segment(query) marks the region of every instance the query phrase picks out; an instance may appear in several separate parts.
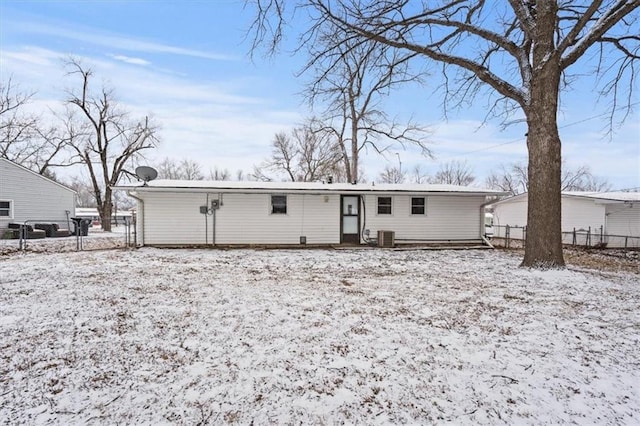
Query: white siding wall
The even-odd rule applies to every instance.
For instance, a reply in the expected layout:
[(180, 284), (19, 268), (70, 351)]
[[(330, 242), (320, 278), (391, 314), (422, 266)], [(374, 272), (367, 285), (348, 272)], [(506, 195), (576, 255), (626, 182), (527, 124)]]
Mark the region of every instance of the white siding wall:
[[(287, 195), (287, 214), (271, 214), (271, 194), (223, 194), (222, 199), (222, 207), (215, 212), (216, 231), (215, 240), (216, 244), (299, 244), (300, 236), (306, 236), (308, 244), (334, 244), (340, 241), (340, 195)], [(203, 193), (192, 194), (172, 193), (146, 193), (140, 195), (144, 200), (144, 243), (149, 245), (176, 244), (211, 244), (213, 239), (213, 216), (200, 214), (199, 206), (207, 204), (207, 194)], [(212, 192), (209, 196), (209, 202), (218, 198), (218, 194)]]
[[(579, 229), (598, 228), (604, 225), (604, 206), (595, 204), (593, 200), (575, 198), (573, 197), (562, 197), (562, 232), (571, 232), (574, 228)], [(527, 223), (527, 211), (528, 203), (526, 197), (496, 205), (494, 208), (494, 225), (505, 226), (525, 226)]]
[[(300, 236), (305, 236), (308, 244), (340, 244), (340, 195), (287, 194), (287, 215), (271, 214), (271, 194), (238, 194), (228, 193), (221, 196), (222, 206), (216, 212), (216, 244), (299, 244)], [(411, 195), (393, 195), (393, 212), (391, 216), (377, 215), (377, 196), (369, 195), (364, 197), (366, 204), (366, 227), (374, 238), (378, 230), (395, 230), (397, 239), (438, 240), (478, 240), (483, 230), (480, 207), (485, 200), (484, 196), (426, 196), (426, 215), (411, 215)], [(207, 203), (207, 193), (177, 193), (149, 192), (138, 194), (144, 201), (144, 209), (139, 208), (139, 223), (143, 224), (139, 231), (146, 245), (190, 245), (211, 244), (213, 239), (213, 216), (200, 214), (198, 207)], [(209, 201), (219, 198), (217, 193), (209, 193)]]
[[(562, 217), (561, 228), (563, 233), (570, 233), (574, 230), (591, 230), (591, 238), (592, 244), (597, 243), (596, 239), (600, 234), (600, 227), (605, 225), (605, 211), (603, 205), (596, 204), (593, 200), (582, 198), (563, 196), (561, 213)], [(516, 227), (522, 227), (527, 225), (527, 210), (528, 206), (527, 197), (521, 197), (494, 206), (494, 236), (505, 237), (505, 226)], [(510, 231), (510, 238), (523, 238), (523, 229), (513, 227)], [(562, 236), (564, 243), (569, 244), (573, 243), (573, 235), (566, 234)], [(586, 240), (586, 235), (583, 231), (577, 238), (578, 244), (584, 244)]]
[[(522, 197), (522, 198), (511, 200), (494, 206), (493, 217), (493, 223), (495, 227), (514, 226), (525, 226), (527, 221), (527, 211), (528, 203), (526, 197)], [(494, 233), (498, 231), (495, 229)]]
[[(640, 203), (632, 203), (630, 204), (607, 204), (605, 208), (607, 216), (606, 231), (607, 235), (633, 236), (638, 238), (630, 238), (626, 239), (627, 247), (640, 247)], [(608, 247), (625, 247), (625, 238), (613, 237), (609, 237), (608, 242)]]
[(426, 197), (426, 215), (411, 215), (411, 198), (415, 196), (420, 197), (422, 195), (392, 195), (392, 215), (377, 215), (377, 197), (386, 195), (365, 195), (366, 217), (365, 228), (370, 230), (372, 238), (376, 236), (378, 230), (389, 230), (394, 231), (396, 240), (478, 240), (482, 234), (484, 226), (482, 221), (480, 207), (485, 201), (485, 196), (466, 196), (430, 195)]
[(602, 226), (604, 230), (605, 220), (605, 209), (603, 205), (597, 204), (593, 200), (580, 198), (568, 197), (562, 197), (562, 228), (563, 232), (571, 232), (575, 229), (590, 229), (594, 232), (599, 231)]
[(9, 200), (13, 202), (13, 218), (0, 218), (0, 229), (5, 229), (10, 222), (23, 223), (28, 220), (37, 220), (57, 223), (62, 227), (67, 228), (67, 210), (73, 217), (75, 206), (75, 193), (71, 190), (48, 179), (5, 160), (0, 159), (0, 200)]

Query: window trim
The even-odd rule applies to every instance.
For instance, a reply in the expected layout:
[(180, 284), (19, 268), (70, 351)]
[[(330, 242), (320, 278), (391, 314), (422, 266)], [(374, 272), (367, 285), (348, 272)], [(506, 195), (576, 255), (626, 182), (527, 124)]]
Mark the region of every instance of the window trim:
[[(410, 214), (413, 216), (426, 216), (427, 212), (427, 197), (423, 196), (411, 196), (410, 199)], [(424, 203), (420, 206), (414, 206), (414, 199), (422, 199)], [(420, 213), (414, 213), (414, 207), (422, 207), (423, 211)]]
[[(0, 215), (0, 219), (13, 219), (14, 217), (14, 205), (13, 200), (7, 199), (0, 199), (0, 202), (5, 202), (9, 204), (8, 209), (8, 216)], [(0, 207), (0, 210), (7, 210), (7, 208), (4, 208)]]
[[(391, 196), (377, 196), (376, 201), (377, 199), (377, 202), (376, 215), (383, 216), (392, 216), (393, 214), (393, 197)], [(384, 198), (385, 199), (389, 199), (389, 205), (388, 203), (389, 211), (388, 213), (383, 212), (382, 214), (380, 211), (380, 206), (381, 208), (380, 200)], [(383, 204), (382, 207), (386, 207), (388, 205), (387, 204)]]
[[(270, 197), (270, 215), (287, 215), (288, 213), (288, 198), (286, 194), (271, 194)], [(280, 211), (275, 211), (274, 209), (276, 205), (275, 203), (274, 205), (274, 197), (284, 197), (284, 212)]]

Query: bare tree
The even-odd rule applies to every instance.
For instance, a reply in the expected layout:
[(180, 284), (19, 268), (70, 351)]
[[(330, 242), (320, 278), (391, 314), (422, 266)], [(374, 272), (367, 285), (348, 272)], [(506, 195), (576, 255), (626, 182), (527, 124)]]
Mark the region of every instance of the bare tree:
[(475, 181), (475, 177), (470, 167), (466, 162), (454, 161), (450, 161), (441, 165), (437, 173), (433, 177), (429, 179), (429, 183), (460, 185), (464, 186), (469, 185)]
[(90, 85), (93, 72), (71, 58), (66, 64), (69, 69), (68, 76), (79, 77), (80, 90), (69, 90), (67, 102), (68, 114), (67, 136), (75, 157), (81, 161), (86, 167), (95, 197), (96, 205), (101, 218), (102, 228), (106, 231), (110, 231), (113, 206), (112, 186), (117, 185), (121, 178), (126, 175), (126, 168), (141, 158), (144, 151), (155, 147), (158, 142), (156, 135), (156, 127), (148, 117), (138, 120), (131, 120), (128, 113), (118, 104), (112, 91), (103, 87), (99, 93), (95, 94), (91, 91)]
[(310, 119), (304, 124), (295, 128), (288, 134), (284, 132), (277, 133), (274, 138), (272, 146), (272, 156), (261, 165), (254, 168), (254, 176), (259, 180), (273, 180), (273, 176), (269, 176), (269, 172), (273, 172), (278, 176), (285, 176), (286, 180), (311, 182), (325, 179), (330, 176), (338, 180), (339, 168), (342, 157), (341, 151), (332, 133), (323, 128), (313, 127), (319, 125), (317, 121)]
[(37, 118), (24, 112), (24, 108), (30, 101), (34, 94), (22, 92), (14, 85), (11, 79), (6, 82), (0, 82), (0, 156), (21, 164), (20, 158), (31, 153), (31, 147), (26, 146), (36, 133), (37, 126), (38, 122)]
[(74, 164), (66, 159), (61, 159), (61, 154), (64, 154), (69, 140), (61, 137), (59, 129), (52, 127), (45, 127), (41, 116), (25, 111), (26, 106), (33, 100), (34, 93), (21, 92), (10, 78), (7, 83), (0, 83), (0, 156), (55, 180), (55, 174), (52, 168), (56, 166), (69, 166)]
[(405, 174), (397, 167), (393, 167), (387, 166), (380, 174), (378, 178), (378, 183), (387, 183), (396, 184), (403, 183), (406, 178)]
[(188, 180), (203, 180), (204, 176), (202, 173), (200, 165), (195, 161), (187, 159), (183, 159), (180, 163), (180, 170), (182, 171), (182, 175), (181, 179)]
[[(370, 148), (381, 155), (392, 147), (412, 145), (420, 147), (423, 154), (429, 156), (430, 152), (427, 146), (427, 129), (410, 120), (404, 124), (392, 118), (385, 112), (382, 101), (397, 87), (412, 81), (419, 81), (419, 76), (410, 76), (407, 72), (408, 61), (413, 55), (400, 58), (396, 51), (380, 44), (374, 43), (351, 42), (344, 33), (336, 32), (333, 27), (326, 30), (320, 30), (313, 43), (308, 44), (311, 58), (304, 70), (313, 76), (304, 93), (310, 105), (326, 104), (321, 120), (324, 130), (330, 132), (336, 140), (340, 149), (347, 182), (359, 182), (359, 159), (362, 151)], [(335, 47), (336, 51), (329, 53)]]
[(579, 191), (600, 192), (606, 192), (612, 190), (612, 185), (607, 179), (598, 177), (590, 174), (583, 178), (580, 184), (579, 189), (574, 189)]
[(77, 176), (72, 176), (69, 180), (65, 182), (65, 185), (77, 192), (76, 200), (78, 207), (96, 207), (95, 193), (94, 192), (91, 183), (87, 179)]
[[(328, 33), (340, 34), (321, 56), (328, 60), (327, 70), (339, 64), (345, 46), (367, 45), (372, 41), (395, 50), (401, 61), (414, 54), (421, 67), (425, 61), (440, 64), (444, 77), (444, 108), (465, 106), (480, 94), (487, 100), (488, 117), (500, 117), (505, 121), (520, 111), (524, 113), (527, 129), (529, 192), (527, 241), (523, 267), (559, 267), (564, 265), (561, 236), (561, 146), (557, 123), (559, 96), (578, 75), (567, 74), (579, 62), (581, 75), (594, 75), (602, 96), (610, 100), (611, 118), (619, 110), (625, 118), (631, 107), (631, 92), (636, 78), (640, 47), (640, 20), (637, 13), (640, 0), (577, 0), (573, 1), (541, 0), (510, 0), (503, 2), (487, 2), (480, 0), (437, 0), (421, 3), (389, 0), (376, 2), (313, 0), (299, 0), (295, 6), (306, 8), (311, 21), (302, 38), (303, 45), (312, 44)], [(283, 0), (252, 0), (257, 12), (252, 27), (254, 31), (254, 46), (265, 40), (269, 49), (277, 46), (288, 18)], [(582, 72), (591, 65), (590, 73)]]
[(260, 165), (254, 165), (252, 173), (250, 175), (250, 179), (248, 180), (253, 180), (263, 182), (270, 182), (275, 179), (269, 175), (269, 171), (266, 169), (268, 168), (266, 164), (262, 164)]
[(418, 165), (415, 165), (411, 172), (410, 177), (411, 182), (415, 183), (420, 184), (428, 183), (429, 179), (429, 177), (427, 173), (422, 169), (421, 165), (417, 164)]
[(562, 167), (562, 191), (582, 191), (599, 192), (611, 190), (611, 184), (606, 179), (600, 178), (592, 174), (590, 167), (586, 165), (582, 165), (576, 169), (570, 169), (563, 160)]
[(164, 179), (181, 180), (200, 180), (204, 179), (204, 175), (202, 173), (200, 165), (196, 162), (185, 158), (179, 161), (179, 162), (166, 156), (161, 162), (155, 165), (158, 172), (158, 176)]
[[(485, 185), (489, 188), (501, 190), (507, 192), (511, 195), (516, 195), (528, 191), (529, 183), (527, 165), (523, 162), (515, 162), (508, 165), (501, 164), (498, 170), (491, 173), (485, 180)], [(597, 192), (606, 191), (611, 189), (611, 184), (605, 179), (599, 178), (592, 174), (591, 169), (586, 165), (582, 165), (575, 169), (570, 169), (564, 160), (562, 163), (562, 172), (561, 191), (590, 191)]]
[(222, 181), (226, 181), (230, 180), (231, 176), (231, 175), (228, 169), (219, 169), (218, 167), (214, 167), (214, 169), (209, 171), (209, 179), (211, 180)]
[(163, 160), (153, 166), (157, 169), (159, 179), (170, 179), (174, 180), (176, 179), (180, 179), (180, 173), (178, 169), (178, 164), (175, 160), (168, 157), (165, 157)]
[(492, 171), (489, 176), (485, 179), (485, 186), (488, 188), (499, 190), (509, 193), (511, 195), (516, 195), (527, 191), (528, 187), (528, 179), (527, 166), (523, 163), (517, 162), (506, 166), (503, 164), (500, 165), (498, 170)]

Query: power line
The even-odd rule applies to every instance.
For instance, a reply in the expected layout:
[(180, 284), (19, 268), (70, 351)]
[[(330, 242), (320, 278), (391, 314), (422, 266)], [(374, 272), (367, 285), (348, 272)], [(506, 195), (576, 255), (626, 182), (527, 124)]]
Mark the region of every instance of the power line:
[[(475, 150), (462, 153), (441, 158), (439, 160), (458, 157), (489, 150), (499, 147), (515, 143), (524, 141), (526, 138), (519, 138), (510, 141)], [(568, 123), (558, 127), (559, 130), (562, 129), (589, 121), (609, 115), (609, 113), (601, 113), (596, 115), (579, 120), (574, 122)], [(629, 107), (632, 107), (640, 105), (640, 102), (636, 102), (629, 105)]]

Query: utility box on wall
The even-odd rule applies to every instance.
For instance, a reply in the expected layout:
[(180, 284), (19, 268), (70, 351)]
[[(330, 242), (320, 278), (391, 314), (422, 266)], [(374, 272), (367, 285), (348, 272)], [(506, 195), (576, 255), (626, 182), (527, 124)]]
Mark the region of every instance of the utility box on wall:
[(378, 247), (381, 247), (390, 248), (395, 246), (395, 233), (394, 231), (384, 230), (378, 230)]

